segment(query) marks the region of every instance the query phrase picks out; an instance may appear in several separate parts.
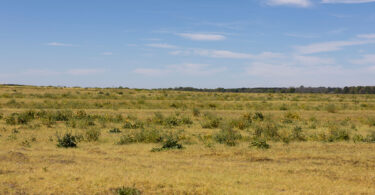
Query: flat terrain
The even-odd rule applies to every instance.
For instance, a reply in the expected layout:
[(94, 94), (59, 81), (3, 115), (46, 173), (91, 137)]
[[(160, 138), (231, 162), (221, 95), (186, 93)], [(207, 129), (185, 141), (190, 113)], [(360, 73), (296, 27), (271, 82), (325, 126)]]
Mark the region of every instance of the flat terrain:
[(299, 94), (277, 94), (182, 92), (176, 91), (150, 90), (82, 88), (35, 87), (29, 86), (0, 86), (0, 194), (135, 194), (139, 192), (143, 194), (284, 194), (375, 194), (375, 95)]

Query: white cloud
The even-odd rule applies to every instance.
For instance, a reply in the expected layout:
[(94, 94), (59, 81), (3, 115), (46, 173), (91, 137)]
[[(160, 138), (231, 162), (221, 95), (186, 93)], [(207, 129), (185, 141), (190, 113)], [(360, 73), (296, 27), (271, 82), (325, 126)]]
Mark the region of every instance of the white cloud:
[(64, 47), (71, 47), (75, 45), (71, 44), (57, 42), (51, 42), (46, 44), (49, 46), (53, 46)]
[(105, 72), (105, 70), (103, 69), (71, 69), (66, 72), (66, 73), (72, 75), (90, 75), (97, 74)]
[(367, 44), (371, 44), (375, 43), (375, 40), (356, 40), (354, 41), (338, 41), (326, 42), (316, 43), (308, 45), (302, 46), (295, 46), (295, 50), (299, 53), (306, 54), (311, 54), (315, 53), (328, 52), (340, 50), (344, 47), (348, 46), (363, 45)]
[(309, 0), (267, 0), (266, 3), (267, 4), (271, 6), (277, 6), (286, 5), (291, 6), (304, 7), (308, 7), (312, 6), (312, 2)]
[(214, 68), (210, 67), (210, 65), (204, 64), (200, 64), (186, 63), (184, 64), (167, 66), (163, 68), (139, 68), (134, 70), (133, 72), (135, 73), (144, 75), (149, 76), (159, 76), (166, 75), (172, 73), (176, 73), (184, 75), (190, 75), (194, 76), (209, 75), (225, 71), (226, 70), (224, 67)]
[(327, 3), (334, 4), (338, 3), (351, 4), (366, 3), (375, 2), (375, 0), (322, 0), (322, 3)]
[(308, 66), (328, 65), (330, 65), (335, 64), (335, 60), (331, 58), (325, 58), (313, 56), (305, 56), (297, 55), (292, 57), (292, 61), (293, 61), (297, 64)]
[(375, 39), (375, 34), (361, 34), (356, 36), (359, 38), (372, 39)]
[(209, 34), (191, 33), (180, 33), (176, 35), (178, 35), (184, 38), (191, 39), (189, 40), (202, 41), (217, 41), (226, 39), (226, 37), (222, 35), (216, 34)]
[(111, 52), (102, 52), (101, 55), (104, 55), (109, 56), (114, 54)]
[(211, 50), (199, 49), (195, 49), (193, 52), (198, 55), (203, 56), (215, 58), (219, 58), (238, 59), (263, 59), (278, 58), (282, 58), (283, 56), (282, 54), (278, 53), (268, 52), (264, 52), (260, 54), (241, 53), (229, 51), (230, 50)]
[(157, 48), (168, 49), (175, 49), (178, 47), (176, 46), (164, 43), (154, 43), (152, 44), (148, 44), (145, 46)]

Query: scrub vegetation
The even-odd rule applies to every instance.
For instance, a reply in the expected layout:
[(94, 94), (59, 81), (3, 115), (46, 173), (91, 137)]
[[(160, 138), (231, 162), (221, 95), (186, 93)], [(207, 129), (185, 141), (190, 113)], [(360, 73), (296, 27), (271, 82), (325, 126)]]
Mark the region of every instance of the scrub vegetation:
[(290, 193), (323, 194), (375, 194), (375, 95), (369, 94), (251, 93), (245, 93), (163, 90), (152, 90), (117, 88), (81, 88), (18, 86), (0, 86), (0, 194), (267, 194)]

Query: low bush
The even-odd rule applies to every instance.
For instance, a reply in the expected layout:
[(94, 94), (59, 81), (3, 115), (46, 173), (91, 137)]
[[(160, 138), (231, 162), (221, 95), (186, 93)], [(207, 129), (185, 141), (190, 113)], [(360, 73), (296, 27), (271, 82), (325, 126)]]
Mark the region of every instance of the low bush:
[(262, 137), (265, 139), (269, 139), (274, 140), (276, 141), (280, 139), (280, 134), (279, 136), (278, 128), (277, 124), (276, 124), (272, 122), (264, 122), (256, 126), (255, 127), (255, 131), (254, 133), (255, 137)]
[(133, 187), (119, 187), (121, 188), (117, 188), (113, 191), (118, 195), (140, 195), (141, 193), (141, 191)]
[(214, 116), (216, 115), (206, 113), (204, 118), (202, 122), (201, 120), (201, 124), (202, 128), (218, 128), (220, 124), (220, 121), (223, 119), (216, 117), (218, 116)]
[(67, 133), (62, 136), (63, 137), (57, 136), (57, 140), (58, 142), (57, 146), (60, 147), (68, 148), (77, 147), (77, 141), (76, 136), (75, 136), (70, 133)]
[(168, 135), (165, 140), (162, 147), (160, 148), (154, 148), (150, 151), (153, 152), (155, 152), (160, 151), (174, 149), (183, 149), (183, 148), (182, 144), (178, 143), (179, 141), (178, 137), (173, 135)]
[(110, 133), (121, 133), (121, 130), (118, 128), (112, 128), (114, 129), (110, 129), (109, 132)]
[(220, 131), (214, 135), (214, 139), (219, 143), (225, 144), (229, 146), (234, 146), (238, 143), (236, 142), (242, 138), (242, 137), (240, 133), (234, 130), (229, 126), (231, 125), (223, 125)]
[(126, 135), (121, 136), (119, 142), (116, 143), (122, 145), (126, 144), (143, 142), (144, 143), (158, 143), (162, 141), (163, 139), (162, 133), (161, 130), (153, 129), (139, 129), (131, 131), (130, 131), (125, 134)]
[(253, 139), (250, 143), (249, 147), (254, 147), (260, 149), (269, 149), (270, 147), (270, 146), (266, 141), (265, 139), (259, 138), (257, 138), (257, 137)]

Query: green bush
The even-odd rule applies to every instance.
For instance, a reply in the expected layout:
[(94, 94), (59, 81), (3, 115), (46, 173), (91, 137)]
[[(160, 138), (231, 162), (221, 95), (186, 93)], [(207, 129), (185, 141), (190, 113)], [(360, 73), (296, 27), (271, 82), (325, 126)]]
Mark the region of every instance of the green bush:
[(207, 114), (209, 113), (205, 114), (205, 117), (201, 123), (202, 128), (218, 128), (220, 124), (220, 122), (222, 119), (212, 114)]
[(57, 140), (58, 142), (57, 146), (60, 147), (69, 148), (73, 147), (77, 147), (77, 141), (76, 136), (75, 136), (70, 133), (66, 133), (63, 137), (57, 136)]
[(262, 112), (255, 112), (253, 118), (253, 120), (262, 121), (264, 120), (264, 116)]
[(165, 150), (176, 149), (183, 149), (183, 148), (182, 144), (178, 143), (179, 141), (178, 137), (174, 135), (168, 135), (165, 140), (162, 147), (160, 148), (154, 148), (150, 151), (152, 152), (156, 152)]
[(110, 129), (109, 132), (110, 133), (121, 133), (121, 130), (118, 128), (112, 128), (114, 129)]
[(270, 147), (271, 146), (267, 143), (265, 139), (259, 138), (254, 138), (250, 143), (249, 147), (254, 147), (260, 149), (269, 149)]
[(234, 130), (229, 126), (231, 125), (223, 125), (220, 131), (214, 135), (214, 139), (219, 143), (225, 144), (229, 146), (234, 146), (238, 143), (236, 142), (242, 138), (242, 137), (240, 133)]
[(255, 133), (254, 133), (256, 137), (263, 137), (264, 139), (279, 140), (280, 136), (278, 132), (278, 127), (275, 123), (269, 122), (264, 122), (260, 124), (256, 126), (255, 127)]
[(139, 195), (142, 193), (139, 190), (133, 187), (122, 187), (118, 188), (114, 190), (117, 195)]
[(160, 130), (154, 129), (138, 129), (136, 130), (130, 131), (125, 134), (126, 135), (121, 136), (119, 141), (117, 144), (123, 145), (126, 144), (143, 142), (144, 143), (157, 143), (162, 141), (163, 139), (162, 133)]

